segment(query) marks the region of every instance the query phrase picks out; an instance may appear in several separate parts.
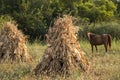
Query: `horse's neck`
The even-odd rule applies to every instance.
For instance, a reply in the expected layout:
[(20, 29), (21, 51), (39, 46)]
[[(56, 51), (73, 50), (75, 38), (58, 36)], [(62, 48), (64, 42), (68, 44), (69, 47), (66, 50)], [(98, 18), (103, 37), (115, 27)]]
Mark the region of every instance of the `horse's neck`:
[(95, 34), (91, 34), (90, 37), (91, 38), (95, 37), (97, 35)]
[(90, 35), (95, 36), (99, 34), (97, 34), (91, 33), (93, 34)]

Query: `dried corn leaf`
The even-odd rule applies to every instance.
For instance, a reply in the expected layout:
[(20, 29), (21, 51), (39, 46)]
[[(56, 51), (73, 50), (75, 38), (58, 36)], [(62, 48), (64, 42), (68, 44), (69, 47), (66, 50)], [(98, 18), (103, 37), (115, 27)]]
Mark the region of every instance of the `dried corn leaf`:
[[(47, 44), (49, 44), (48, 48), (45, 51), (43, 57), (41, 61), (36, 67), (34, 70), (35, 74), (36, 75), (40, 75), (38, 76), (45, 75), (49, 76), (60, 75), (67, 75), (71, 74), (71, 72), (75, 69), (80, 69), (87, 70), (88, 66), (89, 66), (88, 62), (84, 57), (82, 53), (82, 50), (80, 49), (79, 42), (77, 40), (77, 36), (76, 34), (78, 30), (76, 28), (72, 23), (72, 16), (64, 16), (63, 18), (59, 18), (54, 22), (54, 26), (49, 28), (48, 34), (46, 35), (47, 37), (47, 41), (46, 39)], [(46, 54), (48, 56), (50, 56), (45, 58)]]

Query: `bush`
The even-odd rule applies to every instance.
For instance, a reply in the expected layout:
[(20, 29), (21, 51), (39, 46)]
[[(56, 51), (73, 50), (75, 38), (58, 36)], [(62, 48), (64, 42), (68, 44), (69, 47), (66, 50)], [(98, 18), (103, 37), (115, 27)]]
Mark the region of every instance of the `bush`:
[(111, 34), (114, 39), (120, 39), (120, 33), (119, 35), (120, 31), (120, 27), (119, 26), (120, 24), (116, 23), (111, 23), (107, 24), (102, 25), (104, 26), (97, 27), (91, 30), (91, 31), (99, 34), (106, 33)]
[(113, 39), (119, 40), (120, 38), (120, 33), (119, 35), (120, 31), (120, 25), (119, 27), (120, 24), (119, 23), (111, 22), (111, 23), (97, 24), (95, 27), (91, 25), (86, 27), (82, 27), (84, 28), (81, 30), (79, 34), (80, 36), (79, 37), (85, 38), (86, 37), (85, 33), (88, 31), (98, 34), (102, 34), (106, 33), (111, 35)]

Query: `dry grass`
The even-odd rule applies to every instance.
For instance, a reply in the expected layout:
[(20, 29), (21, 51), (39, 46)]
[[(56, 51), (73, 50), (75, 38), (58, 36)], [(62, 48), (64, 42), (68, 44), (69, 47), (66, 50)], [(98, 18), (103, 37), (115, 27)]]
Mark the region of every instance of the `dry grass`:
[[(94, 50), (94, 53), (91, 53), (91, 48), (88, 42), (84, 41), (82, 41), (81, 43), (80, 41), (81, 47), (86, 53), (86, 55), (91, 63), (90, 62), (91, 67), (90, 71), (81, 73), (76, 71), (68, 78), (63, 78), (54, 76), (52, 79), (53, 80), (120, 80), (120, 50), (120, 46), (119, 48), (120, 41), (114, 41), (113, 44), (112, 50), (107, 53), (109, 54), (105, 54), (103, 46), (98, 47), (99, 51), (99, 53), (96, 53)], [(33, 44), (29, 44), (27, 45), (29, 53), (33, 56), (33, 62), (27, 64), (25, 63), (16, 63), (12, 64), (8, 63), (0, 64), (0, 80), (39, 80), (38, 78), (33, 75), (32, 71), (39, 62), (39, 58), (41, 57), (44, 52), (45, 48), (46, 50), (46, 45), (42, 45), (39, 43), (35, 43)]]

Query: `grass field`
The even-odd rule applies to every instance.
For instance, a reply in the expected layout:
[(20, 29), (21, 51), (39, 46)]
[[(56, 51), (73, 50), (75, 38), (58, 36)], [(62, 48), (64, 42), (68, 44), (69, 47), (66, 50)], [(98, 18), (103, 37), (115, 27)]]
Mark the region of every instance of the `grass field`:
[[(89, 60), (90, 64), (90, 70), (87, 72), (74, 72), (70, 77), (66, 79), (67, 78), (59, 78), (59, 79), (54, 77), (52, 80), (120, 80), (120, 41), (114, 41), (112, 42), (112, 46), (111, 50), (107, 53), (106, 54), (103, 46), (99, 46), (98, 49), (100, 51), (96, 52), (94, 49), (94, 53), (91, 53), (91, 49), (90, 44), (86, 41), (80, 41), (80, 45), (82, 50), (86, 53), (85, 57)], [(39, 62), (39, 60), (43, 54), (46, 47), (47, 46), (40, 43), (36, 42), (32, 44), (29, 43), (27, 44), (28, 48), (28, 52), (32, 55), (33, 59), (33, 62), (29, 63), (1, 63), (0, 66), (0, 80), (39, 80), (38, 78), (34, 76), (32, 71)]]

